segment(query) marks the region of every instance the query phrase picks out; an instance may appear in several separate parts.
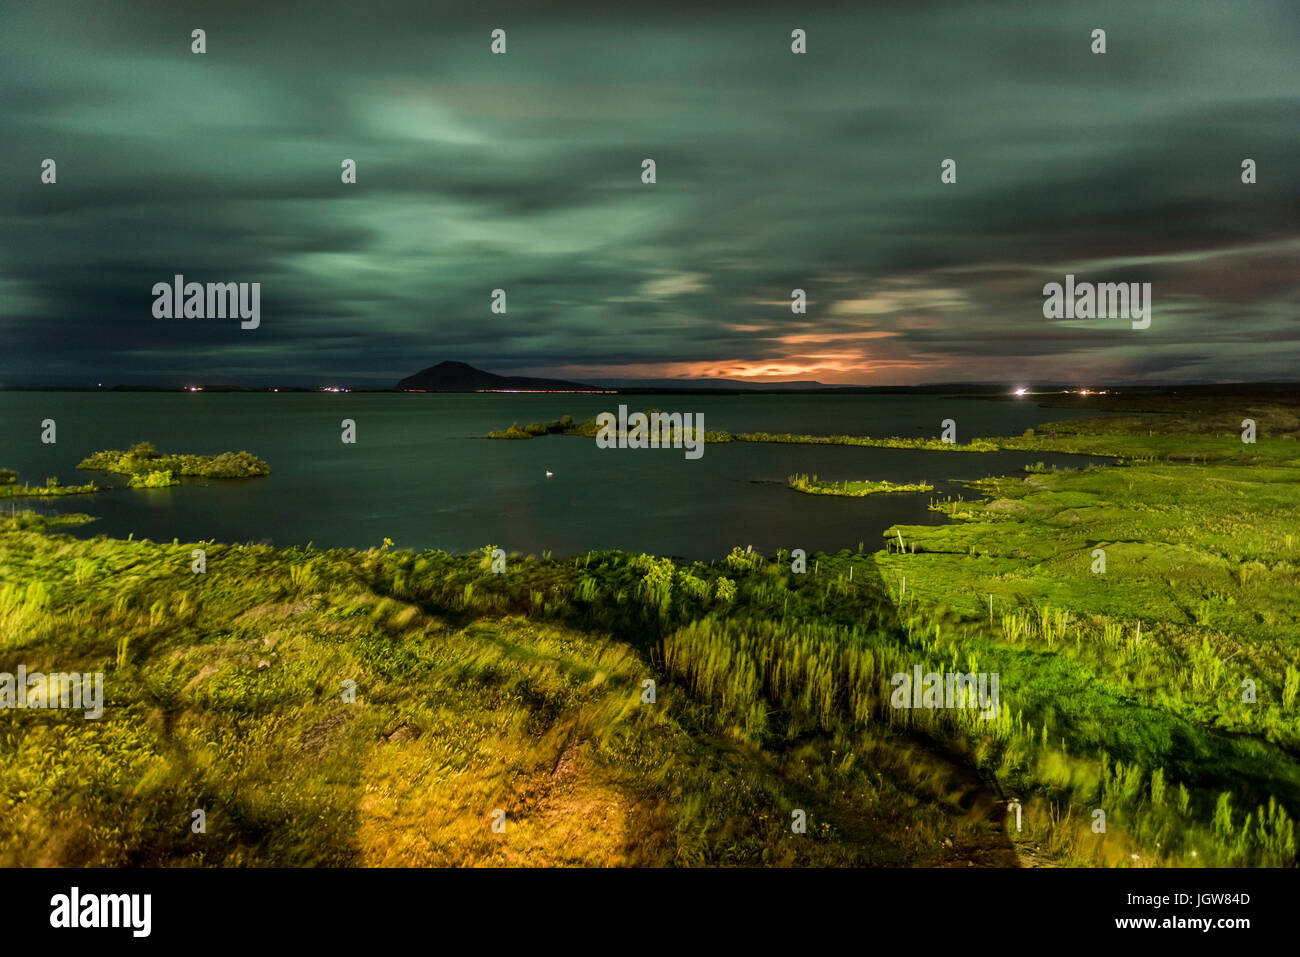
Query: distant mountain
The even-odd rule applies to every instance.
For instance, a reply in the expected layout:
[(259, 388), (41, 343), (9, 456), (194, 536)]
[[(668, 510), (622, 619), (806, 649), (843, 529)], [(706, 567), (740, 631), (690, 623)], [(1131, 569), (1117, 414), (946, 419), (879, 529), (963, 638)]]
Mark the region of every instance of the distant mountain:
[(462, 362), (444, 361), (403, 379), (396, 386), (397, 391), (416, 391), (454, 393), (489, 391), (596, 392), (604, 391), (601, 387), (554, 379), (499, 375), (475, 368)]

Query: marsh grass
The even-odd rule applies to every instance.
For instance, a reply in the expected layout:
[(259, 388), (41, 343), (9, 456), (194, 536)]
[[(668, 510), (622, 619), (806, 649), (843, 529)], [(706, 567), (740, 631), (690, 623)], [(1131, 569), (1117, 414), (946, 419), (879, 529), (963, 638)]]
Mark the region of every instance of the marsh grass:
[[(915, 544), (916, 554), (878, 553), (888, 577), (907, 576), (911, 607), (948, 623), (949, 629), (1004, 659), (1003, 675), (1018, 718), (1043, 735), (1032, 747), (1018, 732), (1000, 758), (998, 777), (1030, 792), (1036, 837), (1070, 859), (1092, 863), (1295, 864), (1294, 821), (1300, 807), (1300, 722), (1296, 704), (1300, 639), (1300, 571), (1291, 544), (1300, 528), (1300, 474), (1284, 457), (1295, 454), (1293, 434), (1279, 435), (1263, 450), (1174, 414), (1159, 419), (1084, 421), (1035, 438), (1064, 451), (1128, 453), (1127, 466), (1059, 472), (1030, 467), (1026, 478), (1002, 477), (971, 483), (982, 498), (933, 503), (955, 521), (949, 525), (890, 529)], [(1075, 808), (1105, 807), (1112, 828), (1104, 843), (1074, 814), (1067, 829), (1056, 811), (1063, 796)], [(1291, 412), (1255, 408), (1262, 423), (1295, 430)], [(1005, 609), (992, 626), (987, 622), (988, 593)], [(1097, 546), (1106, 552), (1106, 572), (1095, 573), (1091, 563)], [(1122, 830), (1123, 855), (1116, 852), (1115, 828)]]
[[(1003, 447), (996, 439), (977, 439), (965, 444), (948, 443), (940, 439), (854, 436), (844, 435), (818, 435), (758, 432), (734, 433), (718, 430), (705, 430), (704, 437), (707, 443), (752, 442), (757, 443), (837, 445), (867, 447), (917, 449), (940, 451), (995, 451)], [(599, 431), (594, 418), (581, 423), (575, 423), (570, 415), (549, 423), (536, 422), (524, 427), (515, 422), (508, 429), (489, 432), (487, 437), (494, 439), (524, 439), (556, 434), (595, 437)]]
[(925, 483), (894, 483), (886, 481), (847, 481), (835, 482), (819, 480), (817, 475), (798, 474), (787, 477), (790, 489), (808, 494), (816, 494), (852, 497), (862, 497), (877, 494), (911, 493), (933, 491), (933, 486)]
[(95, 493), (104, 490), (92, 484), (65, 486), (60, 484), (56, 477), (48, 477), (44, 486), (34, 486), (17, 483), (17, 472), (10, 469), (0, 469), (0, 499), (7, 499), (29, 497), (52, 497)]
[[(98, 723), (55, 712), (8, 711), (0, 715), (0, 861), (18, 864), (340, 865), (345, 864), (900, 864), (924, 858), (973, 825), (936, 790), (933, 805), (917, 808), (905, 738), (842, 724), (833, 676), (797, 719), (809, 735), (771, 737), (787, 721), (756, 702), (729, 698), (724, 709), (677, 672), (697, 674), (704, 649), (678, 634), (742, 602), (750, 608), (820, 607), (833, 591), (846, 603), (843, 624), (879, 607), (870, 592), (831, 586), (792, 590), (768, 559), (739, 550), (718, 567), (615, 554), (551, 561), (512, 556), (508, 574), (493, 574), (481, 554), (289, 549), (207, 543), (208, 574), (189, 572), (191, 544), (69, 539), (29, 515), (0, 520), (0, 671), (28, 665), (106, 671), (107, 711)], [(809, 836), (789, 833), (793, 807), (808, 809)], [(489, 817), (496, 806), (509, 810), (508, 834), (493, 835)], [(812, 630), (821, 670), (834, 632)], [(189, 833), (190, 810), (208, 813), (208, 835)], [(653, 708), (639, 700), (647, 676), (661, 685)], [(343, 680), (357, 681), (358, 704), (342, 702)], [(858, 795), (880, 809), (867, 814), (844, 794)]]
[[(953, 523), (892, 529), (909, 549), (808, 555), (808, 572), (793, 574), (789, 559), (738, 548), (714, 564), (611, 552), (556, 559), (511, 555), (505, 573), (492, 573), (490, 548), (474, 553), (286, 549), (207, 543), (209, 573), (189, 573), (189, 544), (70, 539), (34, 513), (0, 518), (0, 671), (16, 665), (107, 671), (108, 708), (100, 723), (42, 711), (0, 713), (0, 862), (12, 864), (771, 864), (890, 865), (934, 862), (990, 840), (1015, 863), (1015, 843), (1033, 840), (1055, 861), (1092, 865), (1295, 865), (1295, 817), (1300, 811), (1300, 726), (1297, 722), (1300, 560), (1289, 544), (1300, 530), (1296, 469), (1204, 455), (1210, 465), (1171, 464), (1168, 436), (1101, 433), (1073, 431), (1082, 451), (1148, 449), (1146, 464), (998, 478), (975, 483), (979, 498), (934, 503)], [(917, 665), (934, 672), (997, 672), (1002, 678), (998, 716), (984, 721), (972, 710), (893, 709), (889, 678)], [(1014, 837), (992, 807), (1012, 792), (1025, 802), (1025, 833)], [(201, 840), (187, 832), (192, 807), (209, 810), (209, 834)], [(808, 835), (790, 834), (791, 809), (808, 811)], [(507, 834), (491, 833), (490, 813), (508, 809)], [(1107, 811), (1107, 834), (1091, 832), (1091, 809)], [(1108, 551), (1105, 575), (1088, 570), (1097, 546)], [(357, 681), (358, 704), (341, 701), (343, 680)], [(646, 679), (656, 682), (655, 704), (641, 700)]]

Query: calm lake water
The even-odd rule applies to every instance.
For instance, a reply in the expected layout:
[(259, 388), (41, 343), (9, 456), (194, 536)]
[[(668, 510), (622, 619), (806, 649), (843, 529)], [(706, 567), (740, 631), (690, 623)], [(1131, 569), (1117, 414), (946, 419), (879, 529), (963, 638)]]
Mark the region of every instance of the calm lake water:
[[(19, 480), (40, 485), (48, 475), (68, 484), (112, 485), (110, 492), (51, 500), (19, 499), (15, 505), (47, 512), (87, 512), (98, 519), (72, 534), (188, 541), (204, 539), (289, 545), (372, 547), (391, 537), (398, 548), (470, 551), (492, 543), (512, 552), (565, 556), (605, 548), (713, 560), (739, 544), (767, 552), (798, 547), (811, 551), (880, 546), (883, 531), (894, 523), (940, 523), (944, 517), (927, 509), (930, 498), (962, 493), (961, 481), (1018, 471), (1032, 461), (1075, 466), (1102, 459), (1038, 453), (949, 453), (886, 449), (737, 443), (706, 445), (702, 459), (686, 460), (682, 449), (602, 450), (590, 439), (556, 436), (520, 441), (486, 440), (487, 431), (572, 414), (578, 421), (617, 408), (703, 413), (706, 429), (885, 436), (938, 436), (942, 418), (956, 419), (959, 442), (980, 435), (1011, 435), (1045, 422), (1090, 414), (1083, 410), (1039, 408), (1033, 401), (915, 396), (828, 395), (648, 396), (220, 393), (0, 393), (0, 466), (19, 470)], [(272, 476), (234, 481), (187, 479), (171, 489), (128, 490), (123, 476), (76, 471), (75, 464), (92, 451), (123, 448), (145, 439), (164, 451), (208, 454), (245, 449), (271, 463)], [(799, 494), (785, 487), (788, 474), (809, 472), (831, 480), (930, 481), (935, 493), (845, 499)], [(57, 422), (57, 444), (40, 443), (40, 422), (49, 417)], [(357, 444), (345, 446), (340, 439), (342, 418), (357, 421)]]

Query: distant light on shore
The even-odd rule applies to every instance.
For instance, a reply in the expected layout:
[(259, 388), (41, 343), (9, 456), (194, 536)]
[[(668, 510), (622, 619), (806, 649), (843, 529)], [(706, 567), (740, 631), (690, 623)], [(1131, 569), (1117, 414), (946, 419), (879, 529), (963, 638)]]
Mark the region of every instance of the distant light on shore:
[(1014, 394), (1017, 396), (1023, 396), (1028, 394), (1028, 389), (1022, 387), (1014, 390)]

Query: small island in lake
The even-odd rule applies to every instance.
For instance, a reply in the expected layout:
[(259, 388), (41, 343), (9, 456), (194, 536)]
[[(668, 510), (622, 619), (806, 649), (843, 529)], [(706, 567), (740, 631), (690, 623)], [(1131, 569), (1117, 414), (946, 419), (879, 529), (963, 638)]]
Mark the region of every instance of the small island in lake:
[(162, 454), (150, 442), (138, 442), (125, 451), (108, 450), (95, 453), (79, 462), (77, 469), (106, 471), (130, 476), (129, 486), (137, 488), (162, 487), (179, 484), (179, 476), (188, 476), (225, 479), (248, 478), (269, 475), (271, 470), (267, 463), (246, 451), (222, 453), (218, 455)]
[(47, 478), (45, 486), (33, 486), (17, 483), (17, 472), (11, 469), (0, 468), (0, 498), (37, 497), (44, 497), (92, 493), (105, 490), (92, 484), (73, 486), (62, 486), (55, 477)]
[(935, 490), (932, 485), (925, 483), (914, 483), (908, 484), (885, 481), (847, 481), (835, 482), (819, 480), (818, 475), (796, 474), (788, 477), (789, 487), (794, 490), (809, 494), (861, 497), (876, 494), (929, 492)]

